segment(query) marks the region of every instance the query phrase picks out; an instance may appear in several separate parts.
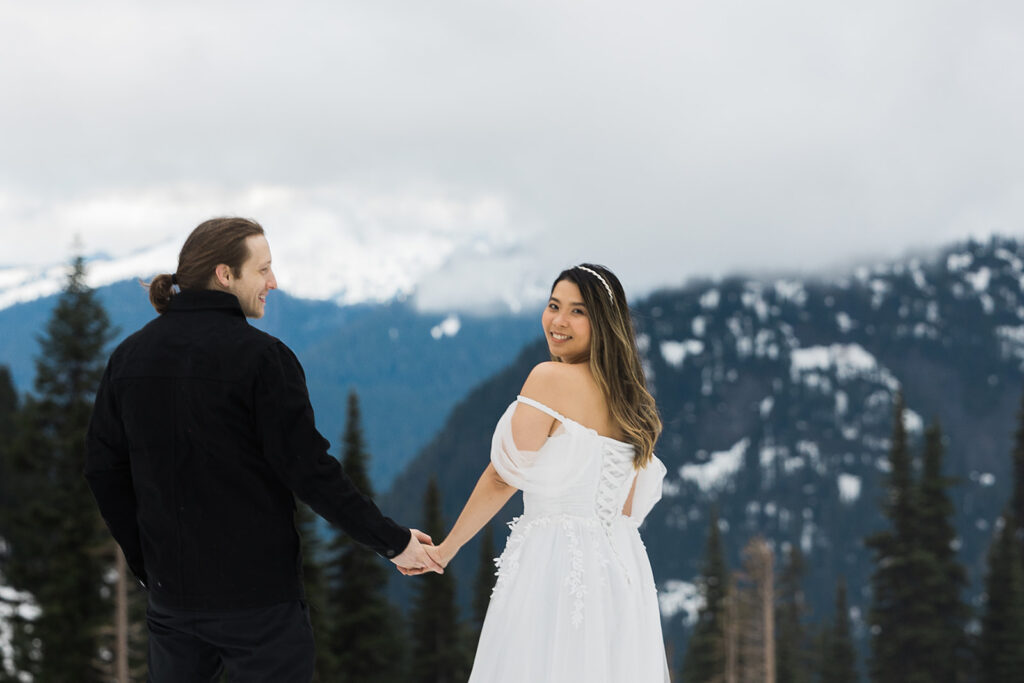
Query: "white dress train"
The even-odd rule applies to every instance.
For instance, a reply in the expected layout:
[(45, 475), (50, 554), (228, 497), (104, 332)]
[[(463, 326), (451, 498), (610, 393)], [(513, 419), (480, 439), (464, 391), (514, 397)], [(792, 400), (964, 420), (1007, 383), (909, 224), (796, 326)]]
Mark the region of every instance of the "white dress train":
[[(522, 395), (511, 404), (499, 421), (492, 440), (491, 460), (502, 479), (523, 491), (524, 513), (510, 524), (511, 531), (498, 564), (498, 573), (476, 654), (469, 683), (668, 683), (669, 678), (654, 578), (637, 528), (660, 497), (666, 468), (656, 457), (639, 473), (633, 466), (633, 446), (601, 435)], [(519, 451), (512, 438), (511, 417), (520, 402), (551, 415), (562, 424), (538, 451)], [(636, 487), (629, 517), (621, 512), (636, 477)]]

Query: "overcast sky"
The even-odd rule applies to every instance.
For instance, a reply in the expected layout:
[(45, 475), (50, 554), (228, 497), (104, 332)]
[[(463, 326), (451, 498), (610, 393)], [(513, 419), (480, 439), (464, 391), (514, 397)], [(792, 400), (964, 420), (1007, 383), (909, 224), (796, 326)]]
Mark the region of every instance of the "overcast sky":
[(974, 236), (1021, 233), (1024, 198), (1024, 3), (938, 0), (675, 0), (670, 2), (381, 0), (370, 2), (0, 2), (0, 264), (42, 263), (65, 259), (77, 233), (88, 252), (125, 253), (168, 239), (178, 244), (195, 224), (214, 214), (239, 213), (263, 221), (273, 245), (288, 243), (286, 264), (274, 256), (292, 283), (331, 257), (318, 252), (321, 236), (343, 234), (350, 244), (385, 244), (414, 236), (448, 245), (438, 253), (463, 260), (452, 272), (464, 281), (476, 277), (466, 253), (491, 269), (495, 244), (517, 264), (551, 278), (562, 266), (583, 260), (606, 263), (632, 292), (733, 271), (817, 270)]

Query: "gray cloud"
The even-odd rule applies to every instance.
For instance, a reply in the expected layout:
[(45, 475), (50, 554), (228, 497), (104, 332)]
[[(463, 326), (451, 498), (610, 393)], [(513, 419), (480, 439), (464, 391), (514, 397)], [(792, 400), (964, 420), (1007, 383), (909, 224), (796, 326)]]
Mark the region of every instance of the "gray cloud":
[[(1024, 204), (1024, 133), (1016, 120), (1024, 104), (1024, 7), (1008, 1), (984, 3), (779, 0), (771, 3), (707, 0), (680, 2), (418, 2), (395, 0), (373, 3), (297, 2), (287, 9), (267, 3), (182, 3), (160, 7), (132, 2), (1, 4), (0, 9), (0, 128), (0, 233), (5, 243), (45, 220), (61, 234), (87, 224), (85, 240), (107, 250), (146, 239), (103, 229), (104, 213), (79, 216), (77, 207), (114, 195), (134, 198), (105, 208), (119, 217), (132, 205), (132, 226), (161, 235), (186, 230), (210, 212), (210, 197), (233, 197), (258, 184), (294, 188), (359, 186), (379, 195), (436, 192), (438, 198), (498, 197), (506, 221), (542, 273), (582, 260), (607, 263), (635, 290), (738, 269), (819, 269), (861, 254), (892, 255), (909, 248), (995, 231), (1019, 233)], [(203, 191), (183, 193), (181, 210), (168, 211), (164, 198), (149, 217), (137, 197), (163, 196), (184, 184)], [(52, 242), (44, 227), (32, 230), (42, 251)], [(359, 226), (359, 210), (342, 222)]]

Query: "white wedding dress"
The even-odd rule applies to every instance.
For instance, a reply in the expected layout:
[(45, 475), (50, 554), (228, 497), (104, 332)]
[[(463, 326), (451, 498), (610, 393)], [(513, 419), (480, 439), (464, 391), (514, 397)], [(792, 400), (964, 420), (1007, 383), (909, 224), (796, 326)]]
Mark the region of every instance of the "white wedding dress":
[[(523, 491), (524, 514), (513, 521), (504, 552), (497, 561), (498, 573), (476, 653), (470, 683), (665, 683), (669, 680), (655, 582), (637, 527), (661, 496), (665, 467), (656, 457), (639, 473), (633, 466), (633, 446), (601, 435), (522, 395), (499, 420), (492, 442), (491, 461), (503, 480)], [(562, 423), (538, 451), (518, 451), (512, 438), (511, 417), (520, 402), (541, 410)], [(631, 515), (621, 513), (636, 476)]]

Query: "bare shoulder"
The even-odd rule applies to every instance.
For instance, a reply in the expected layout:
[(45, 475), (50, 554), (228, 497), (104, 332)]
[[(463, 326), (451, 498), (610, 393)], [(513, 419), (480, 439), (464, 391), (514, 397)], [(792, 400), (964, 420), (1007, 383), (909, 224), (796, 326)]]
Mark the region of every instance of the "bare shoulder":
[(545, 404), (554, 397), (559, 384), (564, 380), (563, 369), (559, 367), (562, 363), (548, 361), (537, 364), (530, 372), (519, 394)]
[(525, 392), (532, 390), (543, 391), (550, 391), (569, 382), (578, 381), (579, 369), (573, 365), (552, 361), (538, 363), (530, 372), (523, 387), (523, 395), (532, 395)]
[(573, 397), (577, 395), (589, 376), (589, 370), (575, 365), (551, 361), (537, 364), (530, 373), (520, 393), (523, 396), (536, 400), (557, 411), (565, 414)]
[(552, 383), (563, 381), (568, 374), (566, 371), (569, 367), (567, 364), (553, 361), (548, 361), (539, 363), (531, 370), (524, 385), (524, 388), (535, 386), (542, 387)]

